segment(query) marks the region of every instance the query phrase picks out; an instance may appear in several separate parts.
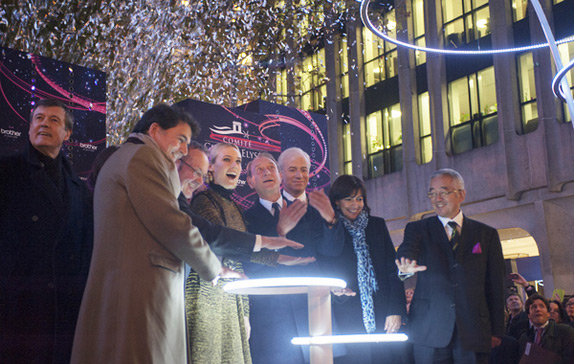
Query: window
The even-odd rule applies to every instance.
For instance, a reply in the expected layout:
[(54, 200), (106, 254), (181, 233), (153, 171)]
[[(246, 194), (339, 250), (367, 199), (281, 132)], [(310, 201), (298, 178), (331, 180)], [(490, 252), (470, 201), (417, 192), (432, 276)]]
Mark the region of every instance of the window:
[(284, 68), (283, 70), (276, 72), (276, 96), (275, 103), (286, 105), (288, 101), (287, 92), (287, 72)]
[(453, 154), (459, 154), (477, 148), (495, 143), (498, 139), (498, 127), (496, 93), (494, 69), (492, 66), (476, 73), (464, 77), (449, 83), (448, 88), (450, 131), (450, 138)]
[(396, 104), (392, 106), (368, 115), (366, 119), (367, 127), (367, 154), (369, 170), (369, 177), (374, 178), (382, 175), (391, 173), (402, 169), (402, 130), (400, 104)]
[(343, 122), (343, 164), (344, 168), (343, 169), (345, 174), (353, 175), (352, 168), (352, 157), (351, 140), (350, 122), (344, 119)]
[(296, 79), (298, 82), (298, 87), (301, 98), (300, 105), (301, 109), (315, 111), (325, 108), (325, 99), (327, 95), (326, 90), (326, 79), (325, 56), (324, 48), (320, 50), (304, 59), (300, 67), (298, 67), (298, 76)]
[(349, 98), (349, 85), (348, 58), (347, 39), (346, 37), (342, 37), (340, 42), (339, 53), (340, 74), (341, 80), (340, 86), (341, 90), (341, 98)]
[[(565, 43), (558, 45), (558, 48), (563, 65), (568, 64), (574, 57), (574, 44), (570, 42), (569, 43)], [(569, 112), (567, 105), (563, 103), (562, 107), (564, 115), (563, 120), (566, 122), (572, 122), (572, 117)], [(573, 71), (569, 71), (564, 78), (567, 80), (571, 90), (574, 90), (574, 78)]]
[[(370, 87), (388, 78), (395, 77), (398, 73), (398, 63), (396, 45), (384, 41), (375, 35), (367, 28), (363, 26), (363, 53), (364, 71), (365, 87)], [(390, 37), (394, 38), (396, 30), (395, 14), (394, 10), (385, 14), (387, 31)]]
[[(425, 36), (424, 11), (424, 0), (412, 0), (412, 6), (414, 29), (414, 41), (415, 45), (423, 47), (426, 46)], [(426, 63), (426, 52), (415, 51), (415, 62), (417, 66)]]
[(525, 18), (527, 14), (527, 10), (528, 0), (510, 0), (511, 2), (513, 18), (514, 23), (515, 22), (521, 20)]
[(418, 95), (419, 125), (419, 132), (420, 154), (420, 164), (424, 164), (430, 162), (432, 159), (432, 141), (431, 130), (430, 107), (430, 103), (428, 91)]
[(488, 4), (488, 0), (442, 0), (443, 20), (443, 25), (446, 47), (456, 48), (466, 43), (469, 43), (490, 34), (490, 17)]
[(518, 75), (520, 99), (521, 119), (521, 134), (525, 134), (536, 130), (538, 125), (538, 113), (537, 109), (535, 79), (534, 73), (532, 53), (530, 52), (518, 55), (517, 59), (518, 65)]

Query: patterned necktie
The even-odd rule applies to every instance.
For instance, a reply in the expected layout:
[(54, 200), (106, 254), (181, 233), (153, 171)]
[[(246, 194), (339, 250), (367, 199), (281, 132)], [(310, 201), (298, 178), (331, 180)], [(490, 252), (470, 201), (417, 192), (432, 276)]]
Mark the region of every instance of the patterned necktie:
[(541, 340), (543, 335), (544, 328), (536, 328), (535, 331), (535, 344), (540, 345)]
[(459, 238), (460, 236), (457, 229), (458, 225), (455, 221), (451, 221), (447, 223), (452, 229), (450, 240), (452, 247), (452, 251), (456, 251), (457, 248), (459, 243)]

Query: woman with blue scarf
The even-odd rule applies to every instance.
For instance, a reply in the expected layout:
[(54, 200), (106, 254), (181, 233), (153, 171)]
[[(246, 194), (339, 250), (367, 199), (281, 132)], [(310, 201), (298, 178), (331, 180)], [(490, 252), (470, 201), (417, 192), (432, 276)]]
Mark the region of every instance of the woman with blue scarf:
[[(345, 279), (348, 288), (334, 299), (333, 311), (339, 327), (338, 334), (395, 333), (401, 328), (401, 316), (406, 315), (406, 304), (403, 284), (398, 278), (395, 262), (395, 250), (384, 219), (370, 215), (364, 181), (351, 175), (341, 175), (332, 184), (329, 195), (332, 205), (346, 230), (343, 251), (338, 257), (323, 261), (323, 268), (330, 276)], [(401, 362), (400, 358), (394, 357), (396, 344), (382, 343), (370, 344), (346, 344), (348, 354), (344, 357), (334, 359), (336, 364), (351, 363), (355, 364), (394, 363)]]

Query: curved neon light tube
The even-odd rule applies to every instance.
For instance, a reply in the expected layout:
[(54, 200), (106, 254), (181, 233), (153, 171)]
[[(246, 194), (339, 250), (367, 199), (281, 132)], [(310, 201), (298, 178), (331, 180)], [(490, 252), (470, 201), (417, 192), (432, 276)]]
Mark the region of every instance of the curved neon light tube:
[(565, 102), (566, 102), (566, 96), (563, 89), (561, 87), (560, 89), (560, 84), (563, 77), (565, 77), (566, 73), (571, 70), (574, 66), (574, 59), (572, 59), (569, 63), (556, 73), (556, 74), (553, 79), (552, 84), (553, 94), (558, 98)]
[(255, 279), (239, 280), (227, 283), (223, 288), (226, 292), (232, 290), (248, 288), (277, 287), (318, 286), (326, 286), (338, 288), (346, 288), (346, 283), (344, 280), (332, 278), (310, 277), (284, 277), (280, 278), (273, 278)]
[[(547, 47), (550, 43), (541, 43), (541, 44), (510, 48), (485, 50), (457, 50), (433, 48), (419, 46), (408, 43), (392, 38), (375, 28), (368, 17), (368, 6), (371, 0), (362, 0), (360, 8), (360, 14), (363, 24), (376, 35), (384, 40), (397, 45), (406, 47), (415, 50), (423, 52), (456, 55), (476, 55), (499, 54), (505, 53), (522, 52)], [(572, 35), (556, 41), (556, 44), (568, 43), (574, 41), (574, 35)]]
[(319, 345), (340, 344), (363, 343), (393, 342), (398, 342), (405, 341), (409, 338), (406, 334), (400, 333), (394, 334), (368, 334), (346, 335), (336, 335), (328, 336), (330, 335), (307, 337), (295, 337), (290, 341), (294, 345)]

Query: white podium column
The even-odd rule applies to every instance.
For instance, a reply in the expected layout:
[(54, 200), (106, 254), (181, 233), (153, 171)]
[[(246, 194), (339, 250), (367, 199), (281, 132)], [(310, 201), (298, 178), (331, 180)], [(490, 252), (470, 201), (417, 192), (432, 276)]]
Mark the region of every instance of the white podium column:
[[(332, 335), (331, 306), (331, 296), (329, 287), (320, 286), (316, 287), (309, 287), (308, 298), (309, 326), (309, 332), (311, 337), (318, 336), (328, 336)], [(333, 355), (332, 344), (325, 344), (323, 345), (310, 345), (310, 363), (333, 364)]]

